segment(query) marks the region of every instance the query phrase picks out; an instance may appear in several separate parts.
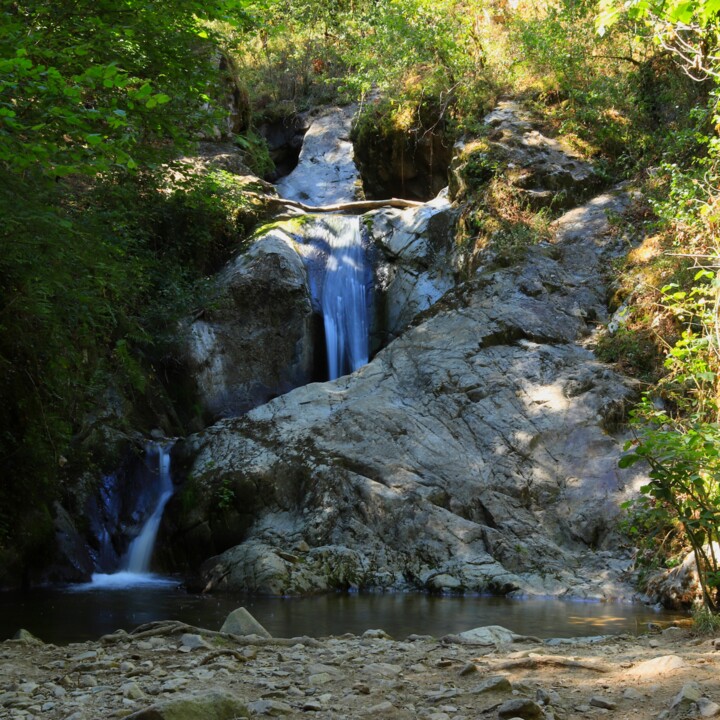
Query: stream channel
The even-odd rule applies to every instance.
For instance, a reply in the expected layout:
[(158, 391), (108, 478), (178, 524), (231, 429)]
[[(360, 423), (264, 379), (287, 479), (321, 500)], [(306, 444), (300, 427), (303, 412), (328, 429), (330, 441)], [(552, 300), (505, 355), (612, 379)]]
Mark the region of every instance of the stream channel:
[[(645, 632), (649, 622), (669, 623), (683, 616), (638, 605), (540, 599), (514, 599), (480, 596), (437, 596), (418, 594), (360, 593), (336, 594), (299, 598), (267, 598), (232, 595), (202, 595), (185, 592), (179, 579), (158, 577), (149, 572), (152, 550), (165, 504), (172, 493), (168, 444), (147, 449), (157, 467), (155, 486), (143, 490), (153, 493), (143, 528), (123, 556), (111, 564), (118, 572), (95, 574), (90, 584), (42, 589), (27, 593), (0, 593), (0, 640), (11, 637), (22, 626), (46, 642), (61, 644), (90, 640), (119, 629), (129, 630), (155, 620), (178, 620), (207, 629), (219, 629), (228, 613), (240, 606), (245, 606), (275, 637), (311, 636), (322, 637), (347, 633), (361, 634), (369, 628), (381, 628), (398, 640), (412, 634), (442, 636), (486, 625), (501, 625), (518, 633), (542, 638), (588, 636)], [(330, 380), (355, 370), (368, 361), (367, 262), (362, 246), (359, 217), (325, 216), (328, 232), (319, 239), (327, 249), (324, 282), (321, 290)], [(277, 184), (282, 196), (319, 205), (354, 200), (358, 174), (352, 158), (352, 146), (346, 139), (352, 114), (338, 110), (338, 120), (323, 118), (316, 132), (309, 131), (297, 170)], [(313, 176), (308, 166), (321, 170), (321, 176)], [(96, 567), (104, 570), (101, 551)]]

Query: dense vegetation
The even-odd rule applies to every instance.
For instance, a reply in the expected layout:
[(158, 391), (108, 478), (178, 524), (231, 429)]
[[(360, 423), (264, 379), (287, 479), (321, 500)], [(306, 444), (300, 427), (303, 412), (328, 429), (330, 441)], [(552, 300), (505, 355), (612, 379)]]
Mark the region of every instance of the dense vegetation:
[[(481, 118), (501, 94), (519, 95), (551, 132), (561, 132), (604, 171), (608, 182), (631, 178), (648, 199), (635, 207), (627, 225), (650, 229), (649, 236), (617, 271), (617, 304), (627, 303), (619, 330), (599, 335), (598, 352), (646, 382), (646, 399), (636, 409), (637, 437), (622, 463), (649, 460), (653, 479), (634, 511), (633, 528), (648, 541), (647, 562), (657, 565), (675, 562), (687, 544), (696, 551), (709, 607), (717, 607), (720, 567), (714, 546), (720, 524), (718, 386), (718, 227), (718, 0), (556, 0), (542, 4), (501, 0), (266, 0), (78, 1), (71, 4), (0, 0), (0, 210), (4, 219), (0, 260), (0, 565), (27, 568), (43, 554), (52, 534), (52, 505), (88, 467), (103, 468), (102, 442), (108, 427), (183, 433), (186, 398), (172, 386), (176, 324), (203, 298), (205, 279), (231, 252), (243, 227), (235, 209), (247, 200), (230, 176), (217, 171), (197, 173), (168, 166), (198, 138), (228, 134), (222, 111), (228, 80), (237, 88), (249, 114), (234, 141), (259, 174), (269, 169), (268, 154), (253, 127), (329, 102), (360, 101), (364, 110), (357, 130), (414, 146), (433, 133), (447, 143), (481, 132)], [(539, 217), (496, 180), (488, 188), (484, 179), (463, 201), (460, 238), (471, 258), (493, 242), (512, 255), (544, 235), (549, 215)]]

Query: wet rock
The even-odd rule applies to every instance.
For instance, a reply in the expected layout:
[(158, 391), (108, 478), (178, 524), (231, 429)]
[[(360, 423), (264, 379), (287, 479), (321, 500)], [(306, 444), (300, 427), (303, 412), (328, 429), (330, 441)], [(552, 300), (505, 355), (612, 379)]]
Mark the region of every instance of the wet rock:
[(229, 263), (216, 279), (218, 300), (188, 327), (184, 362), (194, 382), (206, 416), (213, 419), (237, 415), (312, 379), (314, 357), (313, 314), (306, 270), (292, 236), (279, 227), (272, 228), (257, 238), (248, 250)]
[[(236, 419), (224, 420), (187, 440), (183, 452), (195, 482), (208, 497), (228, 486), (235, 489), (242, 543), (211, 559), (202, 570), (209, 589), (299, 594), (360, 587), (431, 590), (452, 582), (453, 590), (603, 598), (630, 597), (624, 559), (616, 550), (615, 522), (620, 505), (643, 472), (638, 468), (617, 471), (617, 457), (624, 439), (617, 432), (617, 408), (634, 398), (635, 387), (598, 361), (579, 342), (589, 330), (586, 318), (602, 319), (606, 314), (604, 289), (598, 279), (603, 267), (617, 250), (607, 217), (627, 205), (627, 195), (604, 195), (557, 222), (555, 243), (530, 249), (525, 263), (485, 274), (427, 310), (420, 321), (358, 371), (333, 382), (313, 384), (296, 389)], [(525, 281), (537, 281), (547, 290), (534, 298), (519, 289)], [(301, 557), (290, 557), (286, 550), (303, 540), (312, 548)], [(580, 377), (585, 392), (568, 395), (563, 389)], [(213, 523), (208, 507), (197, 523)]]

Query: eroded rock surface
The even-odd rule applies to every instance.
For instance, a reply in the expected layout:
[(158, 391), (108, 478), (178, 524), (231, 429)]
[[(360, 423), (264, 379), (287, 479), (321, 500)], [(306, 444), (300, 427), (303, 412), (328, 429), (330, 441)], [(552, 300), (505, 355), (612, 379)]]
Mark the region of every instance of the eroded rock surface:
[(580, 203), (602, 187), (603, 182), (592, 166), (562, 141), (542, 134), (519, 104), (510, 100), (504, 100), (485, 118), (486, 136), (482, 141), (459, 142), (456, 147), (457, 153), (452, 165), (450, 189), (453, 198), (462, 197), (469, 184), (480, 184), (501, 173), (507, 182), (519, 189), (534, 207), (570, 208)]
[[(596, 359), (581, 342), (606, 314), (603, 266), (621, 250), (606, 216), (621, 211), (630, 199), (624, 194), (607, 194), (566, 215), (557, 223), (554, 242), (533, 247), (521, 265), (483, 274), (443, 298), (424, 318), (357, 372), (334, 382), (307, 385), (233, 420), (226, 420), (187, 440), (180, 452), (191, 465), (185, 491), (199, 498), (195, 521), (228, 513), (248, 513), (248, 498), (252, 506), (242, 543), (209, 561), (203, 570), (209, 587), (281, 594), (316, 592), (339, 587), (421, 588), (437, 591), (492, 591), (601, 598), (630, 596), (631, 591), (624, 582), (631, 559), (618, 550), (613, 528), (619, 502), (631, 492), (637, 476), (616, 467), (622, 439), (613, 435), (635, 388)], [(223, 487), (223, 507), (213, 505)]]

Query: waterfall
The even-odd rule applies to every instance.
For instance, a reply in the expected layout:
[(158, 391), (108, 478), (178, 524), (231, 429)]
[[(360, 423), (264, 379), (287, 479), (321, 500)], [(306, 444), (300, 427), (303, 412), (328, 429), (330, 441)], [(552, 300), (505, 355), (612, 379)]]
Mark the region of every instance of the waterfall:
[(143, 526), (140, 533), (129, 546), (124, 569), (132, 573), (148, 573), (157, 534), (164, 509), (173, 492), (173, 486), (170, 471), (170, 457), (169, 450), (171, 446), (161, 446), (152, 444), (146, 448), (147, 458), (157, 457), (158, 493), (158, 499), (152, 513)]
[(159, 577), (150, 573), (150, 565), (157, 535), (165, 506), (173, 493), (173, 486), (170, 469), (170, 452), (173, 442), (163, 444), (150, 442), (146, 445), (144, 469), (142, 473), (145, 484), (138, 499), (139, 507), (152, 508), (149, 516), (144, 521), (139, 533), (131, 542), (117, 572), (109, 574), (94, 573), (90, 584), (77, 586), (76, 590), (104, 588), (126, 588), (136, 585), (159, 584), (174, 584), (174, 581)]
[(329, 231), (324, 239), (328, 245), (328, 254), (322, 291), (322, 308), (325, 332), (329, 378), (332, 380), (357, 369), (368, 362), (368, 334), (367, 284), (368, 268), (360, 228), (360, 218), (337, 216), (326, 220)]

